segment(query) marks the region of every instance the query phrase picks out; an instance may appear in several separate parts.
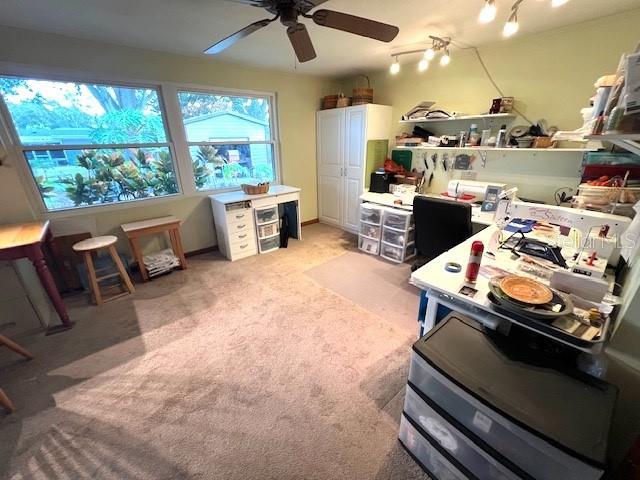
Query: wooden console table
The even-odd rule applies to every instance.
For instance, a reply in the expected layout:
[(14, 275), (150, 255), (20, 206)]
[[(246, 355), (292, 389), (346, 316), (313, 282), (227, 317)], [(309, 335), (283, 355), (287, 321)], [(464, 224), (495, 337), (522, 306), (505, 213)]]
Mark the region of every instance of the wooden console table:
[(42, 249), (43, 244), (50, 240), (52, 235), (49, 229), (49, 221), (37, 221), (29, 223), (6, 225), (0, 226), (0, 260), (12, 261), (22, 258), (27, 258), (33, 263), (41, 283), (52, 303), (63, 325), (51, 327), (47, 330), (47, 335), (71, 328), (73, 324), (70, 319), (65, 306), (46, 263)]
[(164, 232), (168, 232), (173, 251), (180, 261), (181, 267), (183, 270), (187, 268), (186, 261), (183, 249), (180, 233), (180, 226), (181, 220), (173, 216), (163, 217), (122, 224), (121, 227), (130, 242), (132, 251), (141, 273), (142, 279), (145, 282), (149, 280), (149, 276), (145, 266), (143, 256), (139, 246), (138, 239), (143, 236)]

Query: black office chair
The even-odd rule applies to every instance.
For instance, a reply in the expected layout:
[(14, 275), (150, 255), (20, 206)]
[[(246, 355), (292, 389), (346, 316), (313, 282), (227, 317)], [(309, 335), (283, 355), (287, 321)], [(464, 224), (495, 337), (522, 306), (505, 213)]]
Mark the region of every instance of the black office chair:
[(415, 243), (419, 257), (412, 266), (413, 272), (435, 257), (464, 241), (472, 235), (471, 210), (471, 205), (467, 203), (444, 199), (421, 196), (414, 196), (413, 209), (415, 228)]

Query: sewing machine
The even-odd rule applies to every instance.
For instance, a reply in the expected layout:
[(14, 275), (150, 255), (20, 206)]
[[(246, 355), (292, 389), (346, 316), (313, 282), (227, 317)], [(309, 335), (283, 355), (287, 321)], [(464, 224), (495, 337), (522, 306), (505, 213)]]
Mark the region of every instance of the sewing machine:
[[(534, 220), (573, 229), (579, 233), (579, 237), (574, 242), (564, 235), (563, 245), (556, 245), (555, 248), (573, 247), (577, 253), (570, 260), (570, 268), (573, 273), (601, 279), (608, 264), (616, 265), (619, 256), (620, 238), (631, 223), (631, 218), (599, 212), (558, 206), (528, 203), (509, 198), (505, 198), (499, 201), (495, 216), (495, 222), (502, 230), (515, 219), (528, 220)], [(543, 248), (542, 241), (529, 247), (535, 253), (536, 247)], [(504, 198), (515, 194), (515, 189), (503, 193)], [(559, 262), (554, 262), (565, 268), (569, 267)]]

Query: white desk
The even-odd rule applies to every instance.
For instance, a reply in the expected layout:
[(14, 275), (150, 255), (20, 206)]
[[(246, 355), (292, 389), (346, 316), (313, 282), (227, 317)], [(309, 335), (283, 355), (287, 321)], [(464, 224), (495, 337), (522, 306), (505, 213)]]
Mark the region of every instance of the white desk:
[[(494, 225), (486, 228), (460, 244), (432, 260), (411, 274), (410, 283), (423, 290), (421, 295), (419, 318), (422, 322), (423, 332), (429, 331), (435, 325), (438, 306), (441, 305), (476, 319), (488, 326), (494, 327), (506, 320), (531, 330), (577, 349), (590, 353), (597, 353), (602, 350), (603, 343), (599, 343), (590, 348), (580, 348), (557, 337), (546, 333), (519, 322), (511, 316), (507, 316), (492, 309), (491, 304), (487, 297), (489, 290), (489, 279), (479, 275), (476, 283), (472, 286), (478, 291), (473, 298), (460, 294), (459, 289), (465, 284), (464, 277), (472, 242), (476, 240), (482, 241), (485, 246), (485, 254), (482, 259), (482, 265), (498, 267), (522, 275), (524, 274), (515, 270), (515, 262), (511, 258), (511, 252), (505, 249), (494, 251), (494, 258), (486, 254), (493, 234), (499, 231), (498, 227)], [(456, 262), (463, 266), (461, 272), (456, 273), (445, 271), (446, 262)]]
[(254, 219), (254, 209), (266, 207), (292, 202), (296, 205), (296, 226), (294, 238), (301, 239), (301, 225), (300, 188), (282, 185), (273, 185), (266, 194), (252, 195), (247, 195), (242, 190), (208, 196), (211, 200), (218, 245), (220, 250), (228, 259), (233, 261), (253, 255), (258, 253), (258, 240), (257, 230)]
[[(361, 201), (412, 211), (413, 209), (413, 199), (415, 194), (406, 195), (399, 197), (389, 193), (376, 193), (367, 191), (360, 196)], [(488, 226), (493, 224), (494, 212), (482, 212), (479, 205), (472, 205), (472, 223), (479, 225)], [(427, 194), (423, 196), (435, 198), (443, 198), (441, 195)], [(402, 199), (402, 205), (396, 204), (393, 202), (399, 199)]]

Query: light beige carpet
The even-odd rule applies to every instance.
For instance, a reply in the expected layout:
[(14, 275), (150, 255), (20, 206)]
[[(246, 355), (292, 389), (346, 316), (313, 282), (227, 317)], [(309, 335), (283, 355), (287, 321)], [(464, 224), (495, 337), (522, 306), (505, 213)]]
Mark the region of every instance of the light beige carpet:
[(61, 478), (126, 479), (417, 479), (427, 478), (397, 443), (396, 437), (411, 344), (416, 333), (317, 282), (305, 272), (356, 250), (354, 239), (323, 224), (304, 228), (304, 242), (291, 241), (288, 249), (231, 263), (214, 253), (190, 258), (189, 268), (138, 286), (135, 295), (98, 307), (88, 305), (85, 296), (66, 300), (77, 326), (69, 332), (47, 337), (40, 333), (16, 338), (36, 355), (36, 361), (24, 362), (6, 350), (0, 350), (0, 385), (14, 400), (19, 412), (6, 416), (0, 413), (0, 477), (15, 479)]

